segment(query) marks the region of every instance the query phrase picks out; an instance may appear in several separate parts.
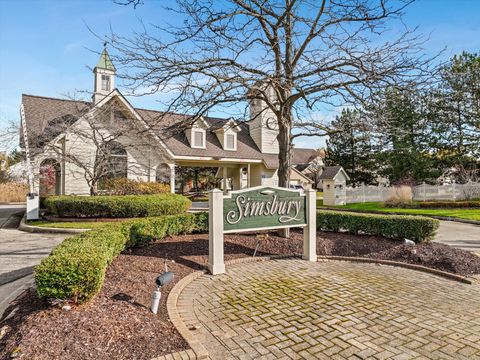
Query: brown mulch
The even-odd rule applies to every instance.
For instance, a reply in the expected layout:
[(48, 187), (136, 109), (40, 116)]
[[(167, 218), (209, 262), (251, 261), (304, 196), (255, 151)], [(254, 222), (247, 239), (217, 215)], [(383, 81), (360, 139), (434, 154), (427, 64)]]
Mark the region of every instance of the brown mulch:
[[(102, 291), (88, 304), (73, 307), (68, 311), (62, 310), (60, 306), (49, 307), (30, 290), (21, 295), (4, 314), (15, 313), (0, 323), (0, 359), (10, 359), (12, 353), (23, 354), (23, 359), (147, 359), (188, 348), (187, 344), (169, 321), (166, 309), (166, 299), (171, 288), (184, 276), (206, 265), (208, 256), (208, 234), (169, 237), (160, 242), (141, 248), (132, 249), (122, 254), (109, 266)], [(319, 232), (317, 238), (318, 255), (357, 256), (402, 261), (431, 267), (466, 276), (480, 273), (480, 257), (465, 251), (434, 243), (410, 247), (394, 241), (372, 236), (357, 236), (345, 234)], [(270, 234), (260, 240), (259, 255), (302, 253), (302, 233), (292, 231), (289, 240)], [(256, 235), (225, 235), (225, 260), (251, 256), (257, 240)], [(161, 308), (156, 316), (148, 310), (156, 276), (164, 270), (164, 258), (169, 258), (168, 267), (175, 275), (174, 282), (162, 290)]]

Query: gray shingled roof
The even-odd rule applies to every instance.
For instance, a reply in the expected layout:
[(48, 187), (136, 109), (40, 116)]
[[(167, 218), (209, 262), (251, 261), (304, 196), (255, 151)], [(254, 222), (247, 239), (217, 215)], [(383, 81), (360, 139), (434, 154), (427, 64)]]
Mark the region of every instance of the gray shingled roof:
[(319, 178), (321, 180), (323, 180), (334, 179), (335, 177), (342, 168), (342, 166), (329, 166), (325, 167), (322, 173)]
[[(178, 156), (193, 156), (216, 157), (250, 159), (263, 160), (268, 168), (278, 168), (278, 156), (274, 154), (262, 154), (250, 135), (248, 125), (244, 123), (239, 124), (241, 131), (237, 133), (237, 151), (228, 151), (223, 149), (214, 131), (224, 125), (228, 119), (209, 117), (204, 118), (210, 127), (207, 132), (207, 138), (206, 149), (191, 148), (184, 131), (188, 124), (189, 115), (176, 114), (138, 108), (134, 110), (150, 125), (152, 129), (174, 154)], [(53, 139), (63, 129), (62, 124), (70, 124), (88, 111), (93, 105), (89, 102), (51, 98), (24, 94), (21, 99), (24, 106), (29, 136), (29, 143), (31, 147), (40, 146), (46, 141)], [(292, 164), (304, 164), (309, 162), (317, 156), (317, 151), (312, 149), (293, 148)]]

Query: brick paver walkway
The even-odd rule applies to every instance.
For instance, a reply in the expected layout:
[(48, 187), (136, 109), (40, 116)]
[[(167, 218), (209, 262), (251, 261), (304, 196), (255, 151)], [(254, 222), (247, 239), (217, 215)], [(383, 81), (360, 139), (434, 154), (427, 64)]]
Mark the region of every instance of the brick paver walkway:
[(233, 265), (227, 268), (227, 274), (219, 276), (202, 276), (190, 283), (181, 293), (177, 304), (180, 315), (187, 326), (207, 349), (212, 359), (304, 358), (335, 359), (408, 359), (412, 358), (445, 359), (480, 359), (480, 286), (463, 284), (421, 272), (395, 267), (333, 261), (312, 263), (296, 259), (290, 259)]

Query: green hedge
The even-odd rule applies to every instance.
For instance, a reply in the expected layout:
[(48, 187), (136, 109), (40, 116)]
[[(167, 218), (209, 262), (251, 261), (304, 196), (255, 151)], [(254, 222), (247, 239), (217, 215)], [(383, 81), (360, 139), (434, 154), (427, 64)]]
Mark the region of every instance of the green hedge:
[(430, 208), (434, 209), (445, 208), (480, 208), (480, 201), (475, 201), (472, 200), (468, 201), (433, 201), (419, 202), (415, 203), (410, 207), (415, 208)]
[(384, 215), (366, 214), (338, 211), (325, 211), (317, 211), (317, 229), (327, 231), (338, 231), (343, 230), (353, 234), (362, 233), (396, 239), (409, 239), (418, 243), (431, 240), (433, 239), (439, 226), (439, 221), (428, 217), (401, 215)]
[(62, 217), (93, 217), (114, 218), (147, 217), (178, 214), (186, 212), (191, 205), (191, 201), (181, 195), (171, 194), (158, 194), (154, 195), (136, 195), (114, 196), (52, 196), (45, 198), (44, 203), (45, 207), (49, 213)]
[(124, 250), (130, 247), (144, 245), (156, 239), (160, 239), (168, 235), (175, 235), (183, 233), (204, 232), (209, 228), (206, 214), (185, 214), (155, 218), (135, 220), (112, 224), (107, 224), (103, 227), (68, 238), (54, 249), (51, 254), (40, 263), (35, 269), (35, 281), (39, 297), (71, 300), (77, 303), (83, 303), (89, 300), (100, 290), (103, 283), (107, 266)]
[[(185, 214), (130, 220), (123, 222), (107, 224), (100, 228), (93, 230), (68, 238), (54, 249), (51, 254), (38, 265), (35, 270), (35, 280), (38, 293), (40, 297), (70, 300), (80, 303), (84, 303), (93, 297), (101, 288), (108, 265), (124, 250), (131, 247), (144, 245), (169, 235), (175, 235), (183, 233), (204, 232), (208, 231), (208, 213), (197, 213), (195, 214)], [(381, 215), (362, 214), (336, 211), (318, 211), (317, 220), (317, 228), (321, 230), (334, 231), (345, 230), (351, 233), (364, 233), (398, 239), (408, 238), (417, 242), (427, 241), (433, 238), (439, 224), (437, 220), (429, 218), (413, 216)]]

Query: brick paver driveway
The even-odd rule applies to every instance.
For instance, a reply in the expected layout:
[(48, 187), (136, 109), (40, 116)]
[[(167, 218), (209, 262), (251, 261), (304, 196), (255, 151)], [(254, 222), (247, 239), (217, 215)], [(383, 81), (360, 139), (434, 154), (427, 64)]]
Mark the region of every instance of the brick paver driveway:
[(296, 259), (232, 265), (227, 270), (227, 274), (215, 277), (202, 276), (190, 283), (181, 293), (177, 303), (181, 318), (209, 352), (212, 359), (302, 358), (341, 359), (387, 359), (427, 358), (432, 359), (480, 359), (480, 286), (463, 284), (421, 272), (388, 266), (342, 262), (325, 262), (311, 263)]

